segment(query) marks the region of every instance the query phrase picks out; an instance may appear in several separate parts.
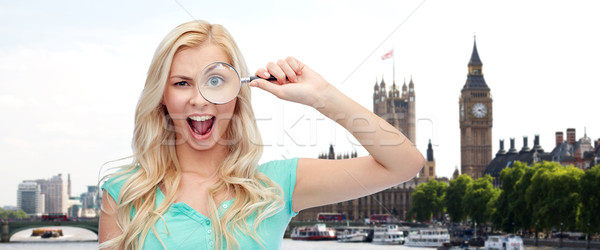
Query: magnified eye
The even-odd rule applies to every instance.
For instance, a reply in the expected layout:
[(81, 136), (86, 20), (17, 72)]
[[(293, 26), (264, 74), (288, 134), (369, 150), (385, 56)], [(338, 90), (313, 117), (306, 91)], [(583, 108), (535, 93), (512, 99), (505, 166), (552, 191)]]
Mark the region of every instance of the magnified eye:
[(219, 87), (225, 83), (225, 81), (222, 77), (218, 76), (213, 76), (209, 78), (208, 77), (207, 83), (208, 87)]

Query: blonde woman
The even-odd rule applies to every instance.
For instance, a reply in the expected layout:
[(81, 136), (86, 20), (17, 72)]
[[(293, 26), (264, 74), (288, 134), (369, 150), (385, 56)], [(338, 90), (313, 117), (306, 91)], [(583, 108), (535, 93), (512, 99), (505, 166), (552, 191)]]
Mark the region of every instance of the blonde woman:
[[(303, 209), (352, 199), (370, 194), (409, 180), (421, 169), (424, 161), (422, 156), (407, 138), (394, 127), (344, 95), (315, 72), (297, 59), (290, 57), (267, 65), (254, 73), (261, 78), (246, 84), (237, 83), (237, 89), (212, 91), (217, 87), (230, 81), (225, 77), (214, 74), (213, 70), (231, 67), (231, 71), (243, 76), (248, 75), (243, 57), (230, 34), (221, 26), (199, 21), (191, 21), (177, 27), (166, 36), (156, 51), (136, 110), (133, 143), (133, 163), (107, 178), (103, 186), (103, 198), (99, 232), (100, 247), (112, 249), (279, 249), (285, 229), (291, 218)], [(342, 160), (298, 159), (275, 161), (257, 165), (262, 153), (261, 139), (250, 103), (250, 86), (265, 90), (284, 100), (305, 104), (313, 107), (345, 128), (368, 150), (370, 156)], [(231, 97), (225, 97), (230, 91), (236, 91)], [(201, 75), (210, 75), (205, 80)], [(267, 81), (270, 76), (277, 79)]]

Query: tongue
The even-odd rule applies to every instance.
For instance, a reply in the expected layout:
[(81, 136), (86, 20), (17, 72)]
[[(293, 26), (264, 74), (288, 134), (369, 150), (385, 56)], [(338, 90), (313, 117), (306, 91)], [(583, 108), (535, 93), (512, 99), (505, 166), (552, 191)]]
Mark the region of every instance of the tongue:
[(213, 119), (208, 119), (210, 120), (202, 121), (193, 121), (192, 119), (191, 123), (195, 132), (201, 135), (203, 135), (207, 133), (212, 126)]

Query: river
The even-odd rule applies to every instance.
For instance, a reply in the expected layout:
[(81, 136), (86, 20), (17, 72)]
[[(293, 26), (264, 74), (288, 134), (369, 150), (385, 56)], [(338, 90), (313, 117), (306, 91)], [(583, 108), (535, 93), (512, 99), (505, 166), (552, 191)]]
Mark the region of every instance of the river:
[[(90, 231), (83, 229), (71, 227), (55, 227), (63, 230), (64, 237), (49, 239), (43, 239), (39, 237), (30, 237), (31, 230), (20, 231), (11, 237), (11, 242), (7, 243), (0, 243), (0, 249), (39, 250), (93, 250), (98, 248), (97, 235)], [(282, 245), (282, 249), (288, 250), (323, 249), (354, 249), (358, 250), (367, 249), (423, 249), (421, 248), (413, 248), (405, 246), (394, 246), (376, 245), (369, 243), (341, 243), (334, 241), (321, 241), (317, 242), (311, 241), (296, 241), (288, 239), (284, 239)], [(550, 248), (537, 248), (527, 247), (527, 249), (552, 249)]]

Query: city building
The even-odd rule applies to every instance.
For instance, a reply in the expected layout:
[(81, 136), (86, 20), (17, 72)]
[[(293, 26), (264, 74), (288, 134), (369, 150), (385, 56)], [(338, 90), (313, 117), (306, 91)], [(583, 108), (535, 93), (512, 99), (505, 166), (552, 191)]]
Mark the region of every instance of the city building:
[(82, 206), (81, 201), (79, 197), (69, 197), (69, 199), (67, 201), (67, 214), (68, 218), (76, 218), (83, 217), (82, 214)]
[(24, 181), (19, 184), (17, 192), (17, 209), (22, 210), (30, 216), (41, 216), (44, 212), (45, 204), (44, 200), (45, 196), (42, 194), (40, 185), (34, 181)]
[(592, 142), (591, 138), (587, 136), (587, 131), (584, 131), (584, 136), (578, 140), (576, 140), (576, 130), (573, 128), (568, 128), (566, 141), (564, 141), (563, 131), (558, 131), (555, 133), (556, 145), (554, 149), (550, 153), (552, 161), (560, 162), (563, 165), (573, 165), (581, 169), (586, 170), (600, 163), (599, 159), (600, 157), (600, 140)]
[(498, 178), (502, 170), (513, 166), (516, 161), (520, 161), (529, 165), (543, 161), (550, 161), (559, 162), (562, 166), (572, 165), (584, 170), (586, 170), (600, 163), (600, 140), (593, 142), (585, 133), (583, 137), (576, 141), (576, 132), (574, 128), (569, 128), (567, 131), (567, 139), (565, 142), (563, 132), (559, 131), (555, 133), (556, 146), (551, 152), (545, 152), (540, 143), (539, 135), (535, 135), (533, 148), (528, 148), (528, 137), (523, 137), (523, 146), (520, 150), (516, 150), (514, 137), (510, 139), (510, 147), (507, 152), (504, 148), (504, 140), (500, 140), (500, 148), (495, 157), (486, 168), (484, 174), (490, 174), (494, 179), (493, 183), (495, 187), (502, 186)]
[(42, 213), (48, 214), (49, 213), (57, 213), (66, 214), (68, 206), (68, 199), (69, 197), (67, 193), (68, 191), (69, 182), (64, 180), (61, 173), (56, 176), (54, 176), (48, 179), (28, 180), (22, 182), (27, 183), (36, 183), (40, 188), (40, 192), (43, 196), (43, 200), (44, 206)]
[(475, 40), (473, 50), (468, 66), (468, 73), (466, 82), (461, 91), (461, 95), (459, 99), (459, 120), (461, 135), (461, 174), (466, 174), (474, 178), (482, 177), (487, 165), (492, 161), (492, 138), (493, 112), (492, 105), (493, 101), (491, 95), (490, 90), (484, 78), (482, 70), (482, 63), (480, 59)]
[(515, 162), (518, 161), (525, 163), (529, 165), (550, 159), (549, 154), (544, 151), (540, 144), (539, 135), (535, 135), (533, 148), (528, 147), (528, 136), (523, 136), (523, 147), (519, 150), (516, 149), (515, 144), (515, 139), (510, 137), (510, 147), (507, 152), (504, 148), (504, 140), (500, 140), (500, 148), (495, 157), (488, 165), (485, 170), (484, 175), (488, 174), (494, 178), (493, 184), (496, 188), (502, 185), (499, 179), (500, 173), (504, 168), (512, 167)]
[(81, 205), (81, 209), (79, 217), (95, 217), (99, 216), (101, 204), (101, 194), (98, 190), (98, 186), (87, 186), (87, 192), (81, 194), (80, 197)]
[(91, 218), (99, 216), (101, 204), (101, 194), (98, 190), (98, 186), (88, 186), (87, 191), (79, 196), (70, 196), (71, 188), (71, 181), (70, 174), (67, 175), (67, 180), (64, 179), (62, 173), (48, 179), (26, 180), (20, 184), (17, 193), (17, 208), (21, 209), (31, 216), (40, 216), (43, 214), (50, 214), (54, 213), (61, 214), (65, 214), (71, 217), (86, 217)]

